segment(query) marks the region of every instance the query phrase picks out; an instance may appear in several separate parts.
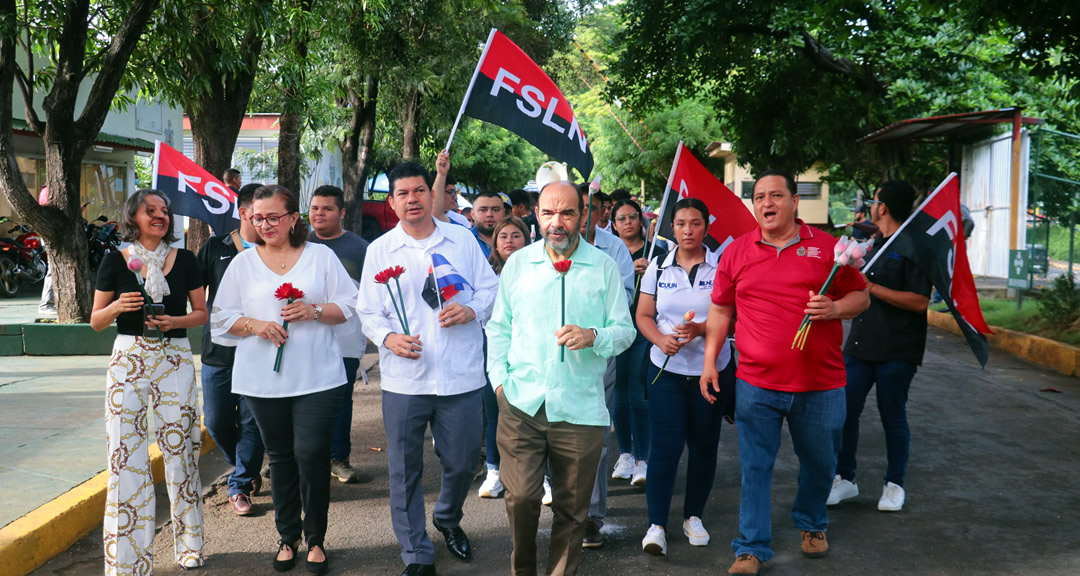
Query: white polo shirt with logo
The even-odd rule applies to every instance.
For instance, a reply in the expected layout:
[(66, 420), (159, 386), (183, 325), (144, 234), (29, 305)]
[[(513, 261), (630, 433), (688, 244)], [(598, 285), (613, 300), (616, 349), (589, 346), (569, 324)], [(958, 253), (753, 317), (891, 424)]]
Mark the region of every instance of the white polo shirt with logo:
[[(711, 295), (717, 267), (722, 251), (714, 252), (706, 249), (705, 260), (689, 271), (683, 269), (676, 262), (677, 247), (658, 265), (659, 258), (653, 258), (641, 281), (641, 292), (655, 297), (657, 313), (656, 323), (661, 333), (672, 334), (676, 325), (685, 323), (684, 313), (692, 309), (695, 313), (694, 322), (705, 322), (711, 305)], [(665, 371), (686, 376), (696, 376), (701, 374), (704, 361), (705, 337), (701, 336), (684, 345), (679, 352), (669, 360)], [(725, 369), (730, 359), (729, 345), (726, 339), (715, 366), (720, 371)], [(667, 357), (659, 347), (652, 345), (650, 353), (650, 361), (658, 367), (663, 366)]]

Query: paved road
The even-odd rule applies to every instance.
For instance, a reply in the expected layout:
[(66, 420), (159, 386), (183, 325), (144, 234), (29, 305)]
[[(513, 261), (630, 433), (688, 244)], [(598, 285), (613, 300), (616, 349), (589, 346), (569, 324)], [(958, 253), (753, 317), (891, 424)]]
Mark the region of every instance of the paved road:
[[(872, 400), (864, 413), (860, 466), (862, 495), (831, 510), (831, 556), (817, 561), (800, 557), (798, 532), (791, 527), (790, 510), (798, 467), (789, 442), (783, 444), (774, 477), (773, 494), (776, 557), (766, 565), (764, 575), (941, 575), (1080, 574), (1080, 492), (1077, 488), (1080, 427), (1080, 383), (995, 352), (986, 370), (980, 370), (961, 338), (931, 328), (926, 361), (914, 383), (909, 404), (913, 434), (907, 506), (900, 514), (881, 514), (875, 509), (885, 465), (883, 437)], [(728, 544), (737, 531), (739, 480), (735, 429), (727, 426), (722, 433), (718, 474), (704, 520), (714, 539), (708, 547), (691, 548), (678, 531), (682, 489), (675, 495), (669, 556), (661, 560), (639, 552), (647, 515), (643, 491), (621, 482), (612, 484), (606, 547), (585, 552), (582, 575), (608, 575), (725, 573), (733, 557)], [(390, 524), (385, 454), (367, 448), (384, 446), (377, 387), (360, 388), (355, 397), (356, 423), (353, 461), (371, 480), (364, 485), (333, 485), (328, 547), (334, 575), (397, 575), (402, 570)], [(269, 496), (255, 498), (259, 517), (239, 519), (230, 512), (223, 489), (209, 495), (206, 510), (208, 564), (203, 573), (233, 575), (268, 574), (276, 539)], [(508, 573), (510, 544), (503, 501), (477, 499), (474, 494), (467, 502), (463, 524), (475, 547), (475, 560), (468, 565), (451, 558), (434, 529), (439, 574), (449, 575)], [(101, 573), (100, 532), (94, 533), (34, 574), (67, 575)], [(157, 575), (182, 574), (171, 562), (171, 536), (166, 526), (156, 539)], [(425, 483), (429, 515), (438, 483), (437, 460), (427, 443)], [(549, 529), (551, 514), (545, 511), (541, 526)], [(1044, 387), (1054, 387), (1063, 393), (1039, 392)], [(541, 534), (541, 548), (547, 547), (548, 533)]]

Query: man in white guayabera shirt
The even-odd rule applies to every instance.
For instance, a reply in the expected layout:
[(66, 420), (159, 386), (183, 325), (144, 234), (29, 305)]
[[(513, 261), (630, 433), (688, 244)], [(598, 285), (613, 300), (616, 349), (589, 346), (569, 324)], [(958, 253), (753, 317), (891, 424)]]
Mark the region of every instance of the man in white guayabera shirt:
[[(429, 173), (417, 163), (405, 162), (389, 172), (390, 194), (388, 201), (400, 220), (398, 225), (369, 245), (361, 279), (357, 310), (365, 335), (380, 346), (380, 359), (383, 417), (388, 446), (392, 524), (399, 542), (407, 576), (434, 575), (434, 547), (426, 531), (426, 517), (422, 487), (424, 435), (429, 423), (443, 470), (441, 490), (433, 512), (433, 526), (443, 534), (450, 553), (468, 562), (473, 552), (461, 525), (463, 504), (471, 487), (479, 457), (482, 432), (482, 388), (485, 384), (482, 325), (490, 316), (499, 282), (469, 229), (436, 220), (433, 216)], [(382, 284), (384, 270), (403, 267), (400, 276)]]

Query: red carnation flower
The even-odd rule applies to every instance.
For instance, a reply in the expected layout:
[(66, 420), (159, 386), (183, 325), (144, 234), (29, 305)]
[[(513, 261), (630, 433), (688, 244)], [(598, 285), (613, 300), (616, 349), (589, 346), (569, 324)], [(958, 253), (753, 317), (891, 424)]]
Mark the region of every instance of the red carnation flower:
[(572, 265), (572, 260), (564, 260), (557, 262), (553, 263), (554, 268), (559, 274), (564, 275), (568, 272)]
[(304, 294), (300, 289), (296, 288), (290, 283), (283, 283), (274, 293), (275, 298), (281, 300), (287, 300), (292, 301), (304, 299)]
[(375, 275), (375, 282), (381, 284), (386, 284), (391, 279), (396, 279), (404, 273), (405, 269), (401, 266), (394, 266), (385, 269)]

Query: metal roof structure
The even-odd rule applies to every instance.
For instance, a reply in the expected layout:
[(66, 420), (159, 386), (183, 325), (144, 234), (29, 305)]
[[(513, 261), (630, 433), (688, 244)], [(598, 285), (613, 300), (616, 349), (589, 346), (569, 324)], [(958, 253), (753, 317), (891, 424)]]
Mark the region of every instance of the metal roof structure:
[[(145, 139), (126, 137), (101, 132), (94, 138), (94, 144), (143, 152), (153, 153), (155, 149), (155, 144)], [(13, 132), (23, 135), (34, 136), (38, 135), (30, 130), (29, 126), (23, 119), (12, 118), (12, 128)]]
[[(878, 130), (858, 140), (862, 143), (898, 143), (916, 141), (942, 141), (958, 137), (973, 137), (988, 130), (993, 125), (1013, 122), (1020, 107), (903, 120)], [(1042, 119), (1021, 116), (1020, 123), (1026, 125), (1036, 125), (1044, 123)]]

